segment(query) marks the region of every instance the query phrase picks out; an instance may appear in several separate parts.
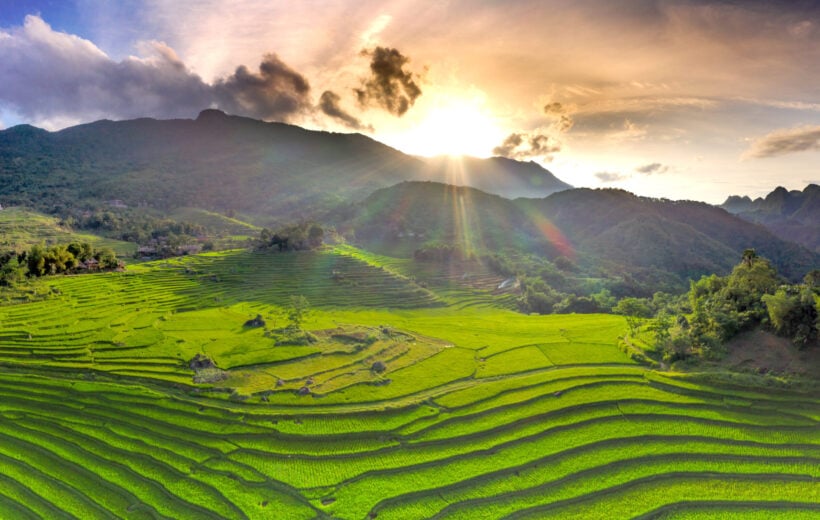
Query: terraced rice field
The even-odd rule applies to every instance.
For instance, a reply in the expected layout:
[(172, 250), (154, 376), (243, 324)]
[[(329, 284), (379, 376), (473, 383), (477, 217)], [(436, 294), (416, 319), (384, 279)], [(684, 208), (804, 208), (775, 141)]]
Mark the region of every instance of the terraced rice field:
[(56, 218), (18, 207), (10, 207), (0, 210), (0, 251), (14, 250), (21, 251), (41, 242), (47, 245), (66, 244), (73, 241), (90, 243), (96, 249), (107, 247), (112, 248), (119, 256), (130, 257), (137, 249), (133, 243), (104, 238), (94, 235), (74, 232), (61, 226)]
[[(399, 518), (816, 518), (820, 513), (820, 400), (813, 394), (732, 389), (695, 383), (681, 376), (655, 372), (630, 360), (617, 346), (626, 324), (618, 316), (524, 316), (499, 307), (492, 290), (441, 282), (420, 288), (405, 263), (344, 248), (313, 253), (275, 256), (235, 251), (139, 265), (128, 272), (46, 279), (54, 294), (50, 299), (0, 308), (0, 518)], [(265, 331), (284, 324), (283, 308), (294, 294), (306, 295), (315, 307), (305, 324), (319, 340), (309, 345), (283, 345)], [(198, 353), (212, 357), (227, 379), (196, 385), (187, 361)], [(259, 313), (267, 327), (248, 329), (242, 324)], [(370, 369), (376, 360), (387, 365), (383, 374)]]

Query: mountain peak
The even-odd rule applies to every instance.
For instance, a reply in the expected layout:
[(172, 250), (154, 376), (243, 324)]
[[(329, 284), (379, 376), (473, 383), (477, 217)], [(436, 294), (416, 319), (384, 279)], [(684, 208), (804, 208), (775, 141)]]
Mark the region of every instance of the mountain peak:
[(201, 111), (196, 119), (197, 122), (206, 121), (224, 120), (229, 116), (226, 113), (218, 109), (209, 108)]
[(558, 179), (553, 173), (534, 161), (521, 161), (500, 156), (496, 156), (484, 159), (466, 156), (458, 158), (440, 156), (427, 159), (425, 179), (440, 181), (445, 183), (472, 187), (509, 198), (543, 198), (556, 192), (571, 189), (572, 186)]

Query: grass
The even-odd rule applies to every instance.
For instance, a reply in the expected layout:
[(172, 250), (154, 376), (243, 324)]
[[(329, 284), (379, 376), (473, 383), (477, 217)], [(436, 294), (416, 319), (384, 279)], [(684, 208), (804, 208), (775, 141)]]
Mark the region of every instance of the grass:
[[(481, 518), (519, 517), (808, 518), (820, 508), (818, 484), (820, 455), (820, 404), (814, 392), (733, 387), (653, 370), (632, 360), (617, 347), (626, 327), (622, 317), (609, 315), (526, 316), (509, 311), (509, 294), (495, 294), (491, 276), (476, 271), (464, 277), (465, 265), (441, 271), (343, 245), (318, 251), (288, 254), (229, 251), (140, 264), (125, 272), (43, 279), (43, 297), (0, 307), (0, 517), (261, 518)], [(316, 340), (305, 345), (281, 345), (291, 295), (305, 295), (313, 305), (304, 325)], [(228, 378), (197, 384), (188, 362), (197, 354), (207, 355)], [(247, 329), (244, 323), (260, 314), (265, 326)], [(372, 370), (376, 361), (384, 363), (383, 373)]]

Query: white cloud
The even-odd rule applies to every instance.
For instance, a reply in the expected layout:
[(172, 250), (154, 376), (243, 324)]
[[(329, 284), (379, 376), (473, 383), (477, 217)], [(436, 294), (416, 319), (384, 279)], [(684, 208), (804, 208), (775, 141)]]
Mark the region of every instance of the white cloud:
[(136, 117), (151, 115), (167, 117), (188, 116), (209, 104), (208, 87), (196, 76), (190, 73), (168, 48), (158, 43), (153, 43), (154, 54), (146, 58), (129, 57), (117, 63), (91, 42), (74, 35), (55, 31), (38, 16), (27, 16), (22, 27), (12, 29), (6, 38), (0, 39), (0, 77), (5, 78), (0, 84), (0, 100), (8, 109), (33, 122), (52, 127), (56, 124), (108, 117)]
[(22, 27), (14, 28), (0, 40), (0, 94), (0, 102), (6, 109), (39, 126), (55, 129), (85, 121), (104, 118), (124, 119), (140, 117), (193, 117), (204, 108), (217, 107), (232, 113), (270, 120), (287, 120), (313, 111), (309, 81), (274, 54), (265, 55), (256, 71), (241, 65), (231, 74), (209, 84), (188, 69), (171, 47), (161, 41), (147, 41), (139, 43), (138, 50), (143, 56), (130, 56), (120, 61), (113, 60), (91, 42), (73, 35), (54, 30), (38, 16), (27, 16)]

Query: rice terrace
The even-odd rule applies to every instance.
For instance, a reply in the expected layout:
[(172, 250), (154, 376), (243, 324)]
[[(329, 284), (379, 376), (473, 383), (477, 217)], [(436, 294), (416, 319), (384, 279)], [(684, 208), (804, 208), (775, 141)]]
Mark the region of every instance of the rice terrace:
[(820, 8), (817, 3), (710, 0), (541, 0), (414, 2), (395, 1), (104, 0), (0, 1), (0, 520), (51, 519), (421, 520), (820, 519), (820, 260)]
[[(733, 515), (792, 518), (811, 518), (818, 512), (819, 404), (812, 396), (784, 391), (742, 390), (698, 383), (636, 363), (617, 347), (626, 326), (623, 317), (608, 315), (525, 316), (494, 304), (490, 291), (476, 289), (424, 290), (402, 273), (403, 263), (345, 247), (278, 255), (232, 251), (143, 263), (124, 272), (47, 279), (41, 289), (57, 296), (2, 307), (1, 402), (2, 517), (337, 518), (654, 517), (695, 518)], [(269, 323), (286, 320), (280, 302), (297, 292), (319, 302), (303, 323), (316, 337), (305, 345), (281, 345), (265, 333), (267, 327), (245, 327), (245, 322), (257, 314)], [(221, 375), (209, 383), (194, 384), (195, 371), (186, 363), (200, 353), (213, 360)], [(358, 285), (344, 284), (329, 275), (336, 270), (363, 281)]]

